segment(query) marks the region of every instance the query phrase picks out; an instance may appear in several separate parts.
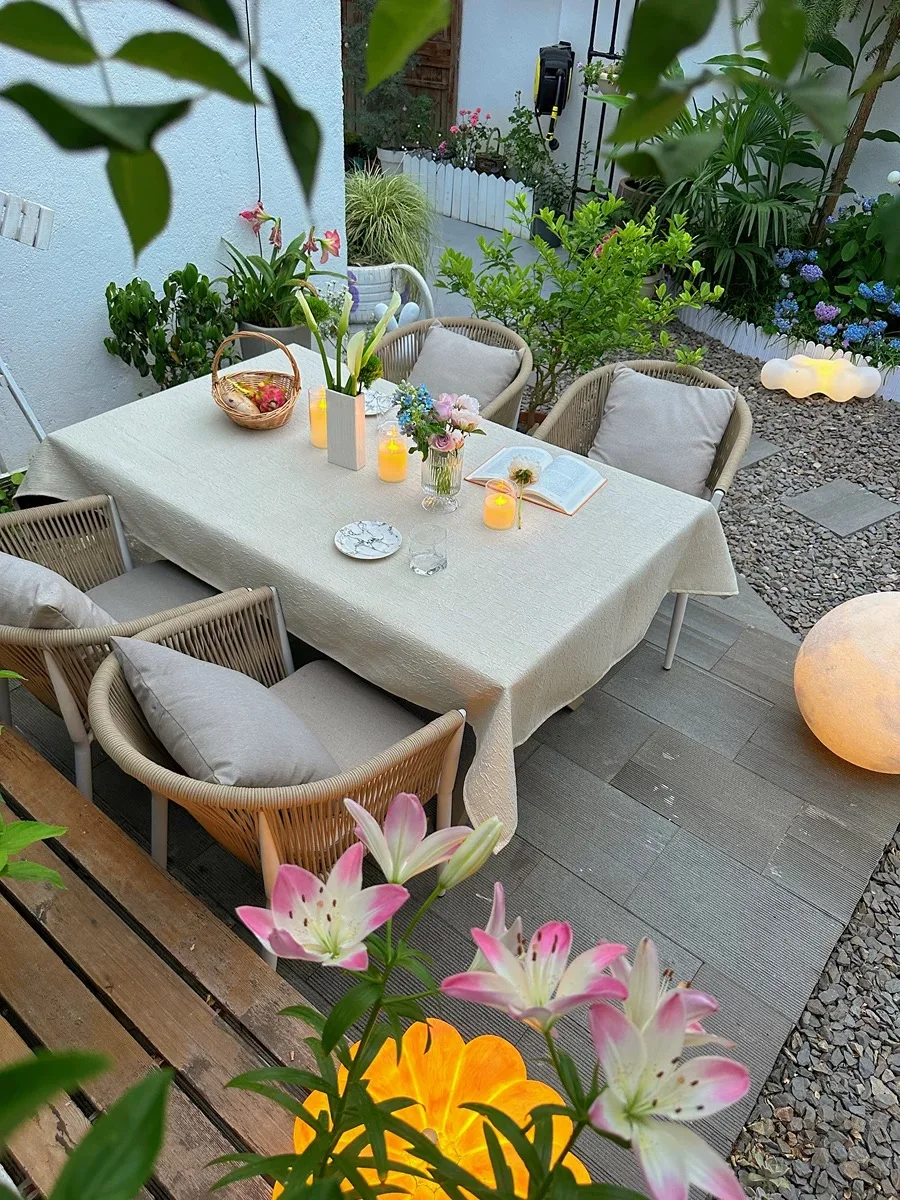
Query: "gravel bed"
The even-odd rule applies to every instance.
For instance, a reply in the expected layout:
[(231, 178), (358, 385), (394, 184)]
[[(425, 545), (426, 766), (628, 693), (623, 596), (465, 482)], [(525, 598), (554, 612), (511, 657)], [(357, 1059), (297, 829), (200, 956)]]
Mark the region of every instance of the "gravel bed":
[(852, 1200), (900, 1196), (900, 882), (900, 833), (891, 843), (833, 954), (797, 1028), (793, 1031), (736, 1145), (732, 1159), (748, 1197), (759, 1200), (818, 1200), (822, 1197), (840, 1197)]
[(722, 506), (721, 516), (735, 565), (791, 629), (802, 636), (827, 610), (855, 596), (881, 590), (900, 590), (900, 513), (843, 538), (785, 507), (783, 499), (840, 478), (847, 479), (894, 503), (900, 503), (900, 403), (881, 399), (858, 400), (840, 405), (819, 397), (801, 400), (762, 388), (759, 383), (760, 363), (726, 348), (722, 343), (677, 324), (672, 329), (674, 343), (708, 347), (702, 366), (735, 384), (748, 401), (754, 416), (754, 433), (784, 448), (782, 452), (741, 471)]

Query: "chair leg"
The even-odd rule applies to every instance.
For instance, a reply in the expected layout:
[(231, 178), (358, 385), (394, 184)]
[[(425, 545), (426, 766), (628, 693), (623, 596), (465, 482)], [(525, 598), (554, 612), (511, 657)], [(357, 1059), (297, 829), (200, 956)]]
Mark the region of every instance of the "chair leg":
[(163, 870), (167, 870), (168, 850), (168, 810), (169, 802), (167, 798), (158, 793), (151, 792), (151, 855), (153, 859)]
[(689, 597), (688, 593), (677, 593), (668, 638), (663, 669), (670, 670), (673, 663)]
[(11, 694), (10, 693), (10, 680), (7, 678), (0, 678), (0, 726), (12, 726)]
[[(267, 819), (264, 812), (260, 811), (258, 815), (258, 832), (261, 866), (267, 903), (270, 901), (273, 888), (280, 864), (277, 848)], [(275, 953), (267, 950), (260, 946), (259, 951), (264, 960), (272, 969), (277, 971), (278, 957)]]
[(76, 785), (79, 791), (89, 801), (93, 802), (92, 764), (91, 757), (91, 745), (89, 741), (73, 742)]

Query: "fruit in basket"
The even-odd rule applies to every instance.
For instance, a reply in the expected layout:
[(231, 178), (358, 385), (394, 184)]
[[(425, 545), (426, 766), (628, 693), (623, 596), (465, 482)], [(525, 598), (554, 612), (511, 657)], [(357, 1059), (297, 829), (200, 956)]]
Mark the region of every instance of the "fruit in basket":
[(277, 385), (270, 383), (257, 389), (254, 400), (260, 412), (271, 412), (283, 407), (287, 399), (285, 390)]

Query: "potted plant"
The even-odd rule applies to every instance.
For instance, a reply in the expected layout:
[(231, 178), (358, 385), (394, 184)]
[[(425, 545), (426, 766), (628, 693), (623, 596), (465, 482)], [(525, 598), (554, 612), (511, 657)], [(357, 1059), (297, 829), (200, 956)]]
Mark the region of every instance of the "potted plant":
[[(234, 329), (235, 319), (230, 305), (222, 294), (194, 264), (188, 264), (181, 270), (172, 272), (163, 282), (161, 296), (157, 296), (149, 282), (136, 278), (121, 288), (113, 281), (106, 288), (106, 297), (111, 336), (104, 339), (105, 349), (139, 371), (143, 377), (151, 376), (163, 390), (208, 373), (218, 346)], [(226, 355), (223, 365), (231, 360)]]
[[(312, 308), (320, 321), (326, 317), (329, 307), (310, 280), (312, 276), (324, 275), (342, 278), (338, 272), (320, 270), (330, 257), (340, 255), (341, 239), (337, 230), (326, 231), (324, 237), (316, 237), (314, 226), (283, 247), (281, 218), (268, 214), (259, 202), (255, 207), (240, 214), (257, 235), (265, 225), (271, 225), (268, 239), (272, 249), (268, 258), (260, 254), (246, 255), (226, 241), (231, 257), (231, 272), (225, 278), (228, 300), (239, 330), (253, 333), (266, 333), (284, 343), (294, 342), (311, 346), (310, 334), (302, 312), (297, 306), (297, 288), (308, 291)], [(242, 339), (242, 357), (249, 358), (268, 352), (272, 345), (260, 339)], [(312, 255), (322, 251), (319, 266), (313, 266)]]
[(430, 255), (433, 227), (433, 212), (425, 191), (415, 180), (405, 175), (388, 176), (376, 170), (352, 171), (346, 178), (346, 211), (348, 282), (354, 300), (353, 315), (354, 324), (372, 320), (374, 305), (389, 302), (393, 288), (391, 263), (406, 263), (424, 276)]
[[(547, 208), (558, 216), (568, 212), (571, 186), (566, 167), (555, 162), (551, 156), (545, 139), (536, 127), (533, 111), (521, 103), (521, 91), (516, 92), (516, 104), (509, 117), (508, 130), (502, 142), (507, 158), (509, 177), (533, 189), (535, 210)], [(541, 237), (553, 247), (558, 247), (560, 243), (553, 230), (536, 214), (531, 223), (531, 235)]]

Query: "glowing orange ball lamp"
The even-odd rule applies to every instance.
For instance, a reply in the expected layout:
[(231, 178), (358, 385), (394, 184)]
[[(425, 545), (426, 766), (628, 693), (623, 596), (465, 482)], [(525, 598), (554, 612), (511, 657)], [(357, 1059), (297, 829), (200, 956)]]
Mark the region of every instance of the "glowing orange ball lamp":
[(882, 592), (851, 599), (825, 615), (808, 634), (797, 657), (794, 674), (795, 695), (803, 717), (814, 735), (838, 756), (861, 767), (883, 773), (900, 774), (900, 592)]
[[(469, 1103), (488, 1103), (502, 1110), (522, 1127), (529, 1112), (538, 1105), (562, 1103), (560, 1097), (548, 1084), (528, 1079), (526, 1066), (519, 1051), (505, 1039), (490, 1034), (466, 1042), (454, 1027), (438, 1019), (430, 1019), (431, 1043), (428, 1048), (425, 1023), (412, 1024), (403, 1036), (401, 1061), (398, 1066), (394, 1040), (385, 1042), (366, 1073), (371, 1098), (377, 1102), (402, 1095), (419, 1102), (397, 1114), (408, 1124), (428, 1134), (444, 1154), (487, 1185), (494, 1186), (494, 1176), (483, 1132), (484, 1119), (459, 1106)], [(384, 1181), (408, 1192), (384, 1192), (380, 1200), (444, 1200), (446, 1194), (437, 1183), (392, 1170)], [(497, 1134), (513, 1176), (516, 1196), (527, 1196), (528, 1173), (507, 1141)], [(397, 1136), (387, 1133), (386, 1140), (390, 1160), (425, 1169)], [(567, 1118), (553, 1117), (553, 1157), (559, 1156), (573, 1128)], [(313, 1130), (298, 1118), (293, 1129), (295, 1153), (301, 1154), (313, 1140)], [(578, 1183), (590, 1183), (590, 1177), (584, 1165), (570, 1153), (564, 1161)], [(315, 1115), (327, 1110), (327, 1098), (319, 1091), (309, 1094), (303, 1106)], [(337, 1149), (359, 1136), (361, 1126), (343, 1136)], [(360, 1171), (374, 1186), (379, 1181), (373, 1169)], [(338, 1071), (338, 1086), (342, 1089), (348, 1072), (341, 1066)], [(273, 1200), (283, 1192), (282, 1186), (275, 1184)]]

